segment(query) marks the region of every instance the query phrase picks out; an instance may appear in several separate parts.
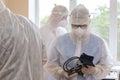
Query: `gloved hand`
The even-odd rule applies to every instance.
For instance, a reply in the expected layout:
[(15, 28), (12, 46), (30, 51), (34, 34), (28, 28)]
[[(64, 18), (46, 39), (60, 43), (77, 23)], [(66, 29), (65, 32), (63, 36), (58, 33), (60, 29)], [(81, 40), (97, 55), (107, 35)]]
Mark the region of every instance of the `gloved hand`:
[(63, 70), (62, 70), (58, 72), (60, 73), (59, 74), (60, 76), (70, 79), (68, 78), (72, 78), (78, 75), (79, 74), (75, 73), (70, 75), (68, 75), (68, 73)]
[(84, 67), (83, 66), (82, 71), (84, 75), (87, 74), (97, 74), (99, 72), (99, 68), (91, 66), (88, 66), (88, 68)]
[(61, 75), (69, 79), (69, 78), (73, 78), (73, 77), (77, 76), (77, 73), (75, 73), (70, 75), (69, 76), (67, 72), (63, 71)]

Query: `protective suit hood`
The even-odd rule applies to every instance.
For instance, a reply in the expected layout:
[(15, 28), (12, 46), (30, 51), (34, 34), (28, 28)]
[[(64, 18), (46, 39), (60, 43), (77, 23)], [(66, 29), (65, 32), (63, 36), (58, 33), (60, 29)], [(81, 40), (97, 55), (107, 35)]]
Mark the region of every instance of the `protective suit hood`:
[(80, 4), (74, 8), (71, 12), (70, 18), (71, 22), (71, 24), (74, 24), (79, 25), (89, 23), (89, 11), (88, 10), (84, 5)]
[[(76, 44), (77, 42), (78, 41), (84, 41), (88, 38), (89, 32), (89, 22), (90, 24), (89, 11), (88, 10), (84, 5), (80, 4), (74, 8), (73, 9), (71, 12), (70, 18), (71, 22), (72, 30), (71, 35), (73, 39), (75, 42)], [(80, 26), (83, 26), (83, 25), (87, 25), (86, 26), (84, 29), (81, 27)], [(74, 24), (75, 26), (74, 28), (73, 26)], [(79, 26), (80, 27), (76, 27), (77, 26)]]
[[(50, 17), (48, 21), (49, 25), (53, 25), (51, 26), (54, 27), (52, 26), (57, 27), (57, 25), (61, 25), (60, 21), (61, 22), (65, 17), (66, 19), (68, 15), (68, 11), (67, 8), (61, 5), (56, 5), (53, 9)], [(66, 21), (64, 24), (66, 25)], [(63, 20), (63, 22), (64, 22), (64, 21)], [(64, 26), (64, 25), (63, 24), (63, 26)]]
[(64, 16), (68, 15), (68, 11), (67, 10), (64, 6), (60, 5), (55, 5), (55, 6), (52, 11), (52, 15), (57, 15)]

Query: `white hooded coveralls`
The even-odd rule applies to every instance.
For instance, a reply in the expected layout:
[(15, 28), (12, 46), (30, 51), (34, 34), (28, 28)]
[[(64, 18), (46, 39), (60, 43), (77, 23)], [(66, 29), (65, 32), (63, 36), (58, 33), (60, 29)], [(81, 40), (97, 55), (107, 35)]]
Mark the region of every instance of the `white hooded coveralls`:
[[(101, 65), (105, 65), (106, 66), (101, 66), (98, 68), (102, 71), (101, 72), (94, 75), (90, 74), (89, 74), (84, 77), (83, 77), (79, 75), (77, 76), (77, 80), (100, 80), (106, 76), (110, 70), (111, 62), (110, 64), (111, 60), (109, 54), (109, 52), (107, 46), (104, 41), (105, 40), (103, 40), (99, 37), (93, 34), (90, 34), (89, 38), (81, 45), (81, 53), (85, 53), (85, 54), (93, 56), (94, 58), (93, 62), (95, 66)], [(58, 80), (73, 80), (71, 79), (65, 79), (65, 78), (60, 76), (59, 73), (59, 71), (63, 70), (63, 66), (64, 62), (75, 55), (76, 46), (72, 39), (70, 34), (69, 33), (60, 37), (55, 41), (51, 47), (51, 49), (49, 51), (48, 60), (46, 65), (45, 66), (46, 70), (50, 73)]]
[(42, 42), (40, 36), (39, 31), (35, 25), (29, 20), (22, 16), (17, 15), (13, 13), (8, 9), (6, 8), (2, 2), (1, 0), (0, 3), (0, 80), (43, 80), (43, 76), (42, 69), (43, 71), (42, 64)]

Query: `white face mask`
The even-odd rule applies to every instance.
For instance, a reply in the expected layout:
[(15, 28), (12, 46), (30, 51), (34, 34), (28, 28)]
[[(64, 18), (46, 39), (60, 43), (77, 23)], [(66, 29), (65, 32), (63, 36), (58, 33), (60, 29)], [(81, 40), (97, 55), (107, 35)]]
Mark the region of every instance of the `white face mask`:
[(58, 24), (59, 25), (57, 26), (66, 27), (68, 23), (67, 20), (63, 20), (59, 22)]
[(77, 38), (82, 39), (86, 32), (86, 29), (81, 29), (80, 27), (76, 29), (72, 29), (72, 31), (73, 35)]

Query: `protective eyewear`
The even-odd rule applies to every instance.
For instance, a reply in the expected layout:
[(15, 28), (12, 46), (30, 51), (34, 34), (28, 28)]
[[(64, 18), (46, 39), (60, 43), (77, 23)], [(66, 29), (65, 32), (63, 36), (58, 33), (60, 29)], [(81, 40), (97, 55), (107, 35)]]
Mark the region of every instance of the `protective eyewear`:
[(82, 29), (86, 29), (88, 25), (86, 24), (83, 25), (79, 25), (71, 24), (72, 28), (76, 29), (80, 27)]

